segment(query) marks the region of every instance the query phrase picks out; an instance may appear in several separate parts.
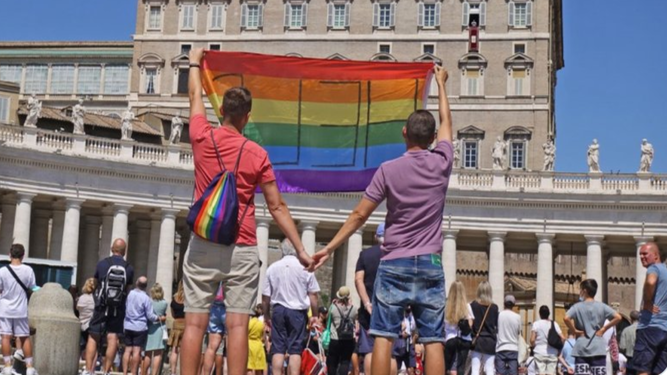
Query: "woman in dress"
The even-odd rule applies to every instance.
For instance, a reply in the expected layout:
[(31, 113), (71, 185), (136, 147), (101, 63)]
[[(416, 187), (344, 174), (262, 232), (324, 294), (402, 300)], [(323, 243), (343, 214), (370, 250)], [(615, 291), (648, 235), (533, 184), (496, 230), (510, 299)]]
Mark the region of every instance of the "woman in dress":
[[(150, 366), (152, 375), (157, 375), (160, 370), (160, 365), (162, 361), (163, 352), (165, 348), (164, 335), (165, 328), (162, 322), (149, 322), (148, 335), (142, 367), (141, 374), (149, 375), (148, 370)], [(164, 299), (164, 293), (163, 289), (159, 283), (155, 283), (150, 291), (154, 313), (159, 317), (166, 316), (167, 307), (167, 303)]]
[(185, 327), (184, 295), (183, 281), (181, 280), (178, 285), (177, 293), (173, 297), (170, 305), (172, 314), (173, 322), (172, 329), (169, 336), (168, 345), (171, 349), (170, 358), (170, 374), (175, 375), (178, 363), (180, 345)]
[(248, 375), (263, 375), (264, 371), (267, 367), (266, 356), (264, 348), (264, 323), (259, 319), (262, 315), (262, 309), (260, 304), (255, 308), (255, 312), (249, 322), (248, 329), (248, 337), (249, 341), (248, 346), (248, 356), (247, 371)]

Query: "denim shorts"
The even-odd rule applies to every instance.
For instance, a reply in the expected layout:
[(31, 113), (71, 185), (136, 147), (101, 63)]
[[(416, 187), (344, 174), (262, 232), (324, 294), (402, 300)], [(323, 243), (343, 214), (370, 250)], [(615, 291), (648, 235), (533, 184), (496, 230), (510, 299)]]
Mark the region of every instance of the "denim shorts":
[(214, 303), (211, 305), (209, 321), (207, 332), (209, 333), (213, 333), (222, 335), (226, 335), (226, 309), (224, 305), (219, 303)]
[(445, 302), (444, 275), (439, 253), (381, 261), (377, 273), (374, 289), (373, 305), (370, 328), (370, 335), (397, 339), (404, 316), (404, 311), (407, 306), (411, 306), (419, 335), (419, 342), (424, 343), (445, 341), (442, 333), (443, 329)]

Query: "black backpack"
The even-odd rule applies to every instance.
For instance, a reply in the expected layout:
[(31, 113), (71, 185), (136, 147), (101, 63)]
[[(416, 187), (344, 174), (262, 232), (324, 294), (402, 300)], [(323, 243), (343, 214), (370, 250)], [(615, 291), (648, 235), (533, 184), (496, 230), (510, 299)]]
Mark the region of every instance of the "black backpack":
[(125, 300), (125, 294), (127, 282), (127, 263), (120, 265), (112, 263), (111, 258), (107, 258), (106, 260), (109, 266), (107, 273), (101, 282), (98, 291), (98, 300), (100, 306), (115, 309), (124, 306)]
[(350, 307), (344, 316), (338, 305), (334, 304), (336, 308), (341, 316), (340, 324), (336, 327), (336, 331), (338, 336), (338, 340), (354, 339), (355, 325), (351, 318), (350, 320), (350, 315), (354, 307)]
[(558, 333), (555, 328), (555, 324), (554, 321), (551, 321), (551, 326), (548, 332), (547, 339), (547, 341), (548, 345), (560, 351), (563, 349), (563, 342), (562, 338)]

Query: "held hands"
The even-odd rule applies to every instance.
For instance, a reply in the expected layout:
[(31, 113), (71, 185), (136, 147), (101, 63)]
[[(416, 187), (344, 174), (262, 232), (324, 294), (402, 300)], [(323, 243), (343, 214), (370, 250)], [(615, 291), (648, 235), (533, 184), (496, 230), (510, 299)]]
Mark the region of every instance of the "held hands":
[(204, 48), (194, 48), (189, 51), (189, 59), (190, 63), (195, 64), (199, 64), (201, 61), (204, 55)]
[(302, 249), (297, 251), (297, 257), (300, 263), (310, 272), (314, 272), (316, 268), (315, 267), (315, 263), (313, 260), (304, 249)]
[(448, 72), (442, 67), (438, 65), (434, 65), (434, 71), (436, 83), (440, 86), (444, 85), (448, 78)]
[(326, 247), (324, 248), (313, 255), (313, 259), (315, 263), (314, 266), (314, 270), (318, 269), (327, 262), (330, 257), (330, 253), (329, 249)]

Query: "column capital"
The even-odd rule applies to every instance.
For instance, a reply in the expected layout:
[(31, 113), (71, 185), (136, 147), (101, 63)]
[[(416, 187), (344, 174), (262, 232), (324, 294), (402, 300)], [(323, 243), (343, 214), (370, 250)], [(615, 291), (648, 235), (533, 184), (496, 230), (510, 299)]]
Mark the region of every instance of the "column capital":
[(539, 244), (545, 243), (552, 244), (555, 237), (555, 233), (536, 233), (536, 236)]
[(317, 227), (319, 223), (319, 221), (311, 220), (301, 220), (298, 225), (298, 229), (302, 231), (307, 230), (316, 230)]
[(272, 218), (261, 217), (257, 217), (256, 219), (256, 223), (257, 227), (269, 228), (272, 221)]
[(88, 225), (101, 225), (102, 223), (102, 219), (100, 216), (86, 215), (85, 218), (85, 223)]
[(120, 213), (127, 215), (129, 214), (129, 210), (133, 207), (133, 205), (125, 204), (115, 204), (114, 203), (113, 208), (114, 215)]
[(33, 198), (37, 196), (37, 194), (24, 192), (19, 192), (16, 194), (17, 198), (17, 203), (32, 203)]
[(605, 235), (584, 235), (585, 238), (587, 243), (587, 246), (596, 245), (602, 246), (602, 241), (603, 243)]
[(495, 242), (498, 241), (504, 242), (507, 232), (503, 232), (495, 231), (494, 232), (490, 232), (486, 233), (488, 234), (489, 241)]
[(451, 229), (446, 229), (442, 231), (444, 239), (447, 239), (456, 240), (459, 232), (459, 230)]
[(652, 236), (634, 236), (634, 239), (637, 247), (641, 246), (647, 243), (648, 242), (654, 241), (654, 237)]
[(177, 215), (180, 211), (181, 210), (176, 209), (165, 208), (161, 209), (161, 214), (162, 220), (169, 219), (175, 220)]
[(77, 198), (67, 198), (65, 202), (66, 208), (67, 209), (73, 208), (80, 209), (82, 204), (85, 202), (85, 199)]

